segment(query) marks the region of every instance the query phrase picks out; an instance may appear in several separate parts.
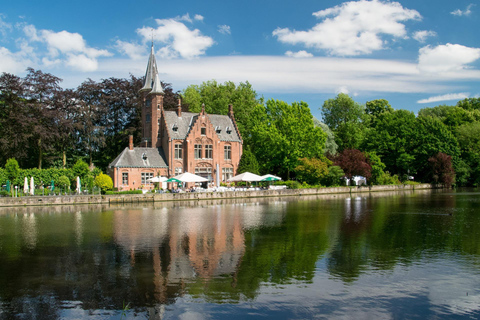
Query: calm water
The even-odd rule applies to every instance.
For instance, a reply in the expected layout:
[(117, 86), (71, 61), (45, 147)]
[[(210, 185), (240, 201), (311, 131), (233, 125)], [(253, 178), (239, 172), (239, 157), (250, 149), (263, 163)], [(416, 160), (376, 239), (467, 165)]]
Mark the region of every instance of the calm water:
[(0, 209), (0, 319), (241, 319), (245, 318), (306, 319), (314, 318), (343, 319), (407, 319), (480, 318), (480, 192), (417, 192), (391, 193), (350, 198), (346, 195), (237, 201), (175, 203), (121, 207), (83, 206)]

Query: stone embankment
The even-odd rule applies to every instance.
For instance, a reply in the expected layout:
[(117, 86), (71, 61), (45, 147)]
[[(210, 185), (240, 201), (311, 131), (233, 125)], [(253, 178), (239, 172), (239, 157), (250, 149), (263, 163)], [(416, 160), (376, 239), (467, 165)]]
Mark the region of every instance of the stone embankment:
[(285, 197), (334, 194), (344, 194), (359, 195), (371, 193), (387, 192), (411, 191), (423, 189), (434, 189), (436, 186), (429, 184), (420, 184), (416, 185), (398, 185), (376, 186), (348, 187), (338, 187), (311, 189), (262, 190), (242, 191), (214, 192), (171, 193), (155, 194), (148, 193), (144, 194), (102, 195), (43, 196), (31, 196), (18, 198), (4, 197), (0, 198), (0, 207), (31, 206), (65, 205), (86, 204), (115, 204), (149, 202), (185, 201), (204, 200), (233, 199), (275, 197)]

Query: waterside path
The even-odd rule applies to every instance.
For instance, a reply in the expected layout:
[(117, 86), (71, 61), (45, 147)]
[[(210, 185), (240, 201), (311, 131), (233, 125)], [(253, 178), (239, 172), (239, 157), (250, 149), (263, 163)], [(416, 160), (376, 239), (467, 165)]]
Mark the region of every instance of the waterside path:
[(430, 189), (439, 188), (431, 184), (420, 184), (416, 185), (396, 185), (374, 186), (350, 187), (336, 187), (309, 189), (264, 190), (241, 191), (211, 192), (173, 193), (154, 194), (150, 193), (144, 194), (95, 195), (76, 195), (54, 196), (32, 196), (16, 198), (6, 197), (0, 198), (0, 207), (33, 206), (65, 205), (88, 204), (116, 204), (129, 203), (152, 202), (187, 201), (229, 199), (254, 198), (275, 197), (285, 197), (315, 195), (340, 194), (362, 194), (374, 192), (388, 192), (411, 191), (423, 189)]

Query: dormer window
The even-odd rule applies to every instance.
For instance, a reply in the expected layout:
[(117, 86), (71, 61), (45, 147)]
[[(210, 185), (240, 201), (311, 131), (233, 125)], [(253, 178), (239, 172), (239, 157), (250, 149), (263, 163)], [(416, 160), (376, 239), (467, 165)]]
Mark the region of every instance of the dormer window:
[(220, 134), (221, 132), (221, 127), (220, 126), (216, 126), (215, 130), (217, 134)]
[(175, 123), (172, 128), (173, 131), (176, 132), (178, 131), (178, 127)]
[(142, 158), (145, 162), (147, 160), (147, 156), (146, 153), (144, 153), (142, 154)]
[(226, 130), (227, 134), (231, 134), (232, 130), (230, 127), (226, 127)]

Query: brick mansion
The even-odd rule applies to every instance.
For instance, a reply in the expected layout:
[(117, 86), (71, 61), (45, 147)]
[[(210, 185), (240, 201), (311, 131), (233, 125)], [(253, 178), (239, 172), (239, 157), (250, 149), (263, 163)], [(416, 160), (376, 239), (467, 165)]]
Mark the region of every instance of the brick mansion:
[(242, 154), (242, 139), (236, 124), (232, 105), (229, 105), (228, 115), (207, 114), (203, 105), (200, 113), (182, 112), (180, 100), (175, 111), (167, 111), (163, 109), (163, 101), (164, 93), (159, 77), (154, 51), (152, 46), (146, 70), (144, 87), (140, 90), (143, 94), (142, 118), (143, 138), (140, 146), (134, 146), (132, 135), (129, 139), (129, 144), (108, 167), (109, 174), (114, 182), (113, 187), (119, 190), (152, 189), (153, 185), (148, 179), (161, 176), (169, 178), (185, 172), (193, 173), (208, 179), (211, 184), (216, 185), (225, 182), (235, 174)]

